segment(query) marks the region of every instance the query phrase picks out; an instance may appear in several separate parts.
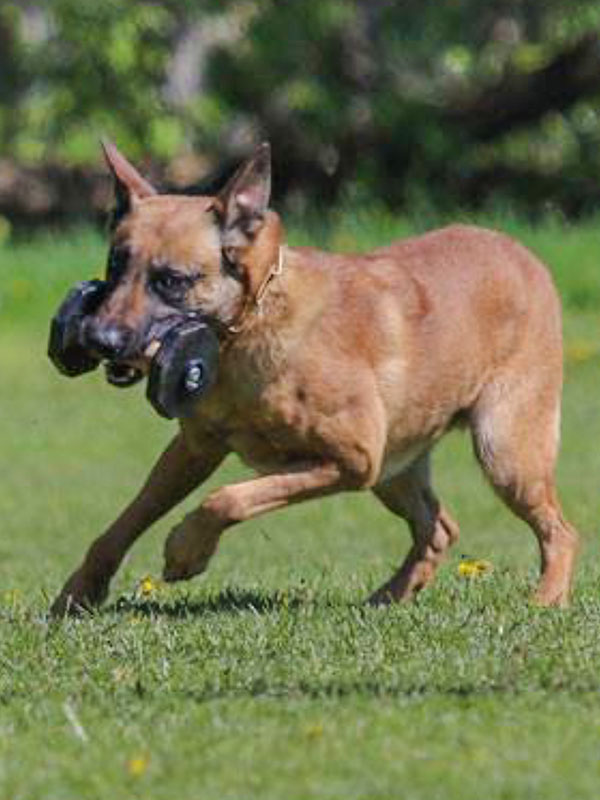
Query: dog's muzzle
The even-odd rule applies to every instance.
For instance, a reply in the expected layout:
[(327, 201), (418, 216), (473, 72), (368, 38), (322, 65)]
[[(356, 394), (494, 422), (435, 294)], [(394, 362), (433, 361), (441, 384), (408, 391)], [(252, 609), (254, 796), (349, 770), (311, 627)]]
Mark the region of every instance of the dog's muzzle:
[[(214, 384), (217, 376), (219, 348), (218, 339), (212, 327), (196, 315), (176, 318), (146, 350), (152, 350), (146, 395), (149, 401), (160, 416), (171, 419), (188, 416), (196, 403)], [(96, 369), (103, 359), (87, 345), (85, 330), (107, 294), (106, 282), (94, 280), (77, 284), (68, 294), (51, 321), (48, 349), (48, 356), (57, 369), (67, 377), (75, 377)], [(121, 387), (131, 386), (144, 376), (141, 371), (123, 361), (107, 360), (105, 364), (107, 380), (113, 385)]]

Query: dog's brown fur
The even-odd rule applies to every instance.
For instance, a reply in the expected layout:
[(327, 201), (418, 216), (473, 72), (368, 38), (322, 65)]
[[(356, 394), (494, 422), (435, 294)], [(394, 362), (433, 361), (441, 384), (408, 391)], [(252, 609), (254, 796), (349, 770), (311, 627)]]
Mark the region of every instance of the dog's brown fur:
[(54, 613), (101, 602), (126, 551), (144, 530), (204, 481), (230, 452), (237, 452), (261, 477), (214, 491), (171, 532), (166, 544), (165, 578), (172, 581), (202, 573), (227, 527), (292, 503), (347, 490), (370, 489), (391, 511), (408, 521), (414, 543), (401, 568), (371, 599), (381, 602), (406, 599), (430, 582), (441, 559), (459, 534), (457, 525), (436, 498), (429, 481), (429, 455), (436, 441), (458, 421), (470, 428), (477, 458), (499, 496), (534, 530), (541, 552), (541, 578), (535, 598), (542, 606), (567, 603), (579, 537), (561, 514), (553, 476), (559, 440), (562, 357), (560, 305), (547, 270), (529, 251), (500, 233), (458, 224), (363, 255), (338, 255), (307, 248), (284, 248), (281, 275), (276, 268), (285, 238), (278, 215), (267, 209), (270, 187), (269, 147), (263, 145), (217, 198), (157, 195), (112, 146), (106, 152), (116, 180), (119, 204), (114, 241), (127, 245), (130, 256), (126, 275), (100, 310), (99, 318), (136, 328), (156, 310), (145, 281), (152, 264), (167, 263), (179, 271), (201, 274), (185, 302), (216, 320), (222, 337), (218, 384), (198, 404), (193, 416), (180, 421), (180, 430), (154, 468), (139, 495), (91, 549), (54, 604)]

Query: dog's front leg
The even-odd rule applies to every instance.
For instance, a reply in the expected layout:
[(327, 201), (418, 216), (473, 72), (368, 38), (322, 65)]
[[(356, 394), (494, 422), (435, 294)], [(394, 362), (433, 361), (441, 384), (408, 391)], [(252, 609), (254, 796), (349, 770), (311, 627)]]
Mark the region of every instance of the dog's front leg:
[(210, 494), (198, 509), (190, 514), (172, 530), (166, 542), (164, 578), (169, 581), (187, 579), (202, 572), (216, 549), (221, 535), (225, 529), (266, 512), (282, 508), (290, 504), (336, 492), (343, 489), (358, 488), (356, 481), (347, 478), (337, 464), (330, 463), (304, 467), (282, 474), (276, 474), (221, 488)]
[(140, 535), (184, 498), (216, 469), (226, 454), (222, 447), (212, 442), (197, 451), (188, 448), (182, 433), (175, 437), (156, 463), (141, 491), (103, 535), (96, 539), (88, 551), (82, 564), (70, 577), (52, 606), (51, 615), (58, 616), (84, 608), (91, 608), (99, 605), (107, 595), (110, 581), (126, 553)]

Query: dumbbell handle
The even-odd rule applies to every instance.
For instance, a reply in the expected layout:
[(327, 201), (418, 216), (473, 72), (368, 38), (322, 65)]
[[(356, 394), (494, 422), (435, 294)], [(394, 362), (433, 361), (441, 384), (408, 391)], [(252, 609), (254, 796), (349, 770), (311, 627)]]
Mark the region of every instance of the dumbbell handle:
[(152, 359), (156, 354), (160, 348), (160, 344), (159, 340), (155, 339), (150, 342), (150, 344), (145, 348), (144, 354), (147, 358)]

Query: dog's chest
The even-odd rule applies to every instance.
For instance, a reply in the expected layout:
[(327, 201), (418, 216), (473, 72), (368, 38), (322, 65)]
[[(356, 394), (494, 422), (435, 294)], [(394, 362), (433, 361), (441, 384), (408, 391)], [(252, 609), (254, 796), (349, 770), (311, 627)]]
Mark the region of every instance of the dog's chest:
[(257, 431), (246, 428), (241, 430), (232, 431), (228, 437), (228, 442), (232, 451), (236, 452), (245, 464), (260, 473), (270, 473), (276, 471), (284, 471), (300, 462), (310, 460), (310, 454), (302, 450), (300, 444), (292, 442), (288, 436), (271, 431), (267, 434), (263, 431)]
[(292, 466), (321, 459), (326, 455), (323, 439), (323, 417), (302, 391), (290, 388), (286, 381), (254, 394), (250, 392), (215, 396), (210, 404), (204, 404), (202, 416), (197, 419), (200, 429), (206, 428), (227, 444), (229, 450), (238, 454), (247, 465), (261, 473), (283, 470)]
[(270, 472), (287, 468), (302, 462), (313, 460), (320, 456), (321, 445), (310, 416), (301, 405), (283, 401), (279, 403), (262, 403), (254, 410), (249, 409), (234, 420), (228, 435), (228, 442), (232, 450), (236, 452), (246, 464), (260, 472)]

